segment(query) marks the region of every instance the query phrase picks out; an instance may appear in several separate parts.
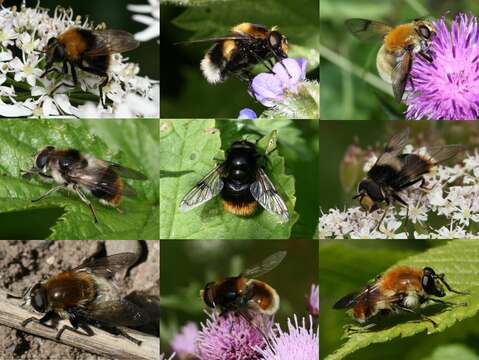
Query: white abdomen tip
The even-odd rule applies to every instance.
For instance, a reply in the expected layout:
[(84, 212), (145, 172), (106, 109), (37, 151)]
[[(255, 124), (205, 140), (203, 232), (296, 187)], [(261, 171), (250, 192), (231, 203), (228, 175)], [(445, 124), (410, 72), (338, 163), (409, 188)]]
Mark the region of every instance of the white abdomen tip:
[(211, 61), (209, 57), (205, 56), (201, 62), (200, 66), (203, 73), (208, 82), (213, 84), (218, 83), (222, 81), (221, 73), (219, 67), (213, 63)]

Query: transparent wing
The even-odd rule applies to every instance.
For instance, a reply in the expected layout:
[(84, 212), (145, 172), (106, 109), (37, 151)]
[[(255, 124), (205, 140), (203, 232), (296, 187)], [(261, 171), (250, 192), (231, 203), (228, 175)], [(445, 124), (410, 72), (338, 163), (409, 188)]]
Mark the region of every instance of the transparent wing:
[(287, 251), (279, 251), (264, 259), (261, 263), (242, 272), (241, 276), (246, 277), (255, 277), (263, 275), (269, 272), (273, 269), (280, 264), (287, 254)]
[(149, 322), (149, 317), (147, 313), (138, 306), (127, 300), (123, 299), (100, 302), (94, 302), (86, 307), (86, 310), (80, 309), (79, 312), (82, 317), (102, 322), (103, 323), (124, 326), (136, 327), (145, 324)]
[(180, 204), (179, 209), (182, 211), (188, 211), (208, 201), (214, 197), (219, 194), (222, 189), (224, 184), (220, 177), (224, 171), (224, 163), (220, 163), (204, 177), (185, 195)]
[(436, 165), (452, 158), (461, 152), (465, 151), (465, 147), (462, 145), (439, 145), (427, 147), (427, 156), (423, 156), (416, 154), (410, 154), (404, 155), (404, 164), (394, 180), (394, 188), (398, 189), (403, 187), (415, 179), (427, 173)]
[[(98, 166), (98, 164), (78, 169), (73, 169), (69, 172), (68, 176), (77, 183), (88, 189), (94, 189), (100, 190), (110, 195), (115, 195), (119, 193), (126, 196), (135, 196), (137, 192), (119, 178), (120, 176), (114, 168), (110, 166)], [(121, 181), (121, 186), (120, 188), (117, 181)], [(128, 168), (122, 168), (126, 170)]]
[(409, 128), (406, 128), (391, 137), (385, 147), (384, 152), (378, 159), (374, 165), (388, 164), (392, 159), (396, 157), (402, 152), (403, 148), (407, 145), (409, 137)]
[(351, 33), (359, 39), (365, 41), (376, 38), (381, 38), (391, 30), (391, 27), (383, 23), (376, 21), (364, 19), (355, 18), (345, 20), (345, 25)]
[(408, 77), (411, 68), (412, 62), (412, 55), (410, 51), (406, 51), (401, 61), (397, 64), (393, 70), (391, 77), (394, 96), (396, 101), (400, 103), (402, 99), (405, 90)]
[(448, 160), (454, 157), (460, 153), (466, 150), (465, 146), (458, 144), (453, 144), (449, 145), (436, 145), (427, 147), (427, 152), (434, 164), (438, 164)]
[(289, 219), (289, 215), (287, 207), (284, 201), (280, 196), (272, 183), (262, 168), (258, 168), (256, 175), (256, 181), (250, 186), (250, 190), (252, 195), (257, 202), (265, 209), (269, 212), (278, 215), (281, 223), (287, 222)]
[(133, 50), (139, 46), (139, 42), (135, 39), (133, 35), (126, 31), (120, 30), (116, 30), (108, 29), (110, 30), (97, 31), (93, 31), (96, 36), (96, 42), (92, 49), (85, 52), (85, 56), (93, 57), (96, 56), (108, 55), (112, 53), (120, 53)]
[(181, 45), (205, 43), (209, 43), (221, 41), (226, 40), (243, 40), (245, 39), (245, 35), (240, 34), (234, 35), (233, 33), (233, 35), (218, 37), (202, 39), (190, 40), (173, 43), (176, 45)]
[(376, 298), (380, 295), (379, 287), (377, 283), (372, 284), (367, 286), (359, 292), (349, 294), (345, 296), (339, 300), (333, 305), (333, 309), (348, 309), (354, 307), (357, 303), (365, 300), (370, 301)]
[(147, 176), (140, 172), (136, 170), (126, 167), (116, 163), (105, 161), (104, 161), (106, 164), (118, 174), (125, 178), (129, 178), (139, 180), (147, 180), (148, 178)]
[(80, 265), (71, 271), (89, 271), (96, 275), (103, 277), (111, 277), (115, 273), (120, 271), (133, 265), (137, 258), (137, 255), (132, 253), (120, 253), (97, 259), (92, 258), (88, 259)]

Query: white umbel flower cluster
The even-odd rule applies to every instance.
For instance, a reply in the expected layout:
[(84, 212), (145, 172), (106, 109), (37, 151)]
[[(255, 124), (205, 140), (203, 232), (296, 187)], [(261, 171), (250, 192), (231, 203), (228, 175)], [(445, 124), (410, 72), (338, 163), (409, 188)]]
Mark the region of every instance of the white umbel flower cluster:
[[(53, 11), (42, 8), (38, 5), (33, 9), (22, 4), (21, 8), (13, 7), (0, 7), (0, 117), (49, 117), (62, 116), (106, 118), (119, 117), (159, 117), (159, 99), (160, 93), (159, 82), (139, 75), (139, 64), (130, 63), (120, 54), (113, 54), (109, 70), (110, 81), (104, 89), (104, 95), (107, 107), (103, 107), (98, 97), (101, 78), (84, 72), (78, 69), (79, 86), (74, 88), (60, 84), (64, 83), (72, 84), (71, 75), (57, 74), (53, 73), (41, 78), (46, 61), (45, 54), (41, 52), (45, 47), (49, 39), (57, 36), (72, 26), (94, 29), (93, 23), (74, 15), (72, 10), (58, 7)], [(60, 71), (61, 64), (56, 64)]]
[[(453, 166), (438, 166), (433, 174), (425, 176), (428, 191), (417, 187), (412, 187), (401, 193), (401, 197), (409, 204), (409, 225), (413, 223), (413, 234), (408, 234), (405, 228), (406, 208), (398, 205), (389, 209), (379, 229), (377, 225), (384, 213), (383, 209), (368, 214), (359, 207), (355, 207), (343, 210), (335, 209), (330, 209), (319, 217), (318, 233), (320, 238), (337, 238), (382, 239), (386, 238), (405, 239), (411, 236), (417, 239), (430, 239), (479, 238), (479, 153), (477, 148), (473, 154), (467, 154), (464, 161)], [(373, 159), (365, 164), (365, 171), (375, 162)], [(407, 153), (412, 152), (412, 148), (409, 144), (403, 152)], [(424, 154), (426, 149), (421, 147), (416, 153)]]
[(138, 14), (133, 15), (133, 19), (138, 22), (148, 26), (147, 28), (135, 34), (135, 38), (139, 41), (143, 42), (148, 41), (152, 39), (159, 38), (160, 34), (160, 24), (159, 20), (160, 14), (160, 0), (148, 0), (149, 4), (145, 5), (134, 5), (132, 4), (127, 6), (128, 10), (138, 13)]

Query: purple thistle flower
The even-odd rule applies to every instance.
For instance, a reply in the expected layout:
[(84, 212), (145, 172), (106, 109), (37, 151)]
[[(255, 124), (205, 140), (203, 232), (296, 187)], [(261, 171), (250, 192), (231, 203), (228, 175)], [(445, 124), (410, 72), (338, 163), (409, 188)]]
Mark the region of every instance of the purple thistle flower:
[(294, 317), (294, 325), (290, 319), (288, 319), (288, 332), (283, 332), (278, 324), (276, 324), (276, 334), (271, 336), (270, 343), (267, 348), (258, 350), (264, 360), (319, 360), (319, 327), (315, 330), (313, 327), (313, 321), (311, 315), (309, 318), (309, 327), (306, 326), (304, 317), (302, 320), (302, 324), (298, 326), (298, 320), (295, 314)]
[(277, 63), (273, 67), (273, 73), (261, 73), (255, 76), (252, 81), (250, 94), (266, 107), (273, 107), (275, 103), (283, 100), (285, 91), (293, 92), (297, 92), (298, 84), (306, 78), (306, 67), (307, 61), (304, 59), (297, 59), (287, 58)]
[(170, 343), (171, 349), (178, 355), (180, 359), (186, 358), (189, 356), (194, 354), (197, 346), (195, 346), (199, 331), (198, 327), (194, 322), (190, 322), (183, 326)]
[[(204, 360), (257, 360), (261, 359), (257, 349), (261, 349), (265, 347), (265, 339), (259, 330), (242, 317), (231, 311), (222, 317), (215, 312), (213, 312), (202, 326), (197, 338), (195, 355)], [(256, 324), (265, 324), (269, 321), (263, 316), (259, 314), (251, 320)], [(271, 325), (261, 326), (262, 329), (266, 328), (270, 329)]]
[(406, 113), (406, 119), (419, 119), (426, 118), (432, 120), (471, 120), (479, 118), (479, 30), (477, 24), (477, 18), (471, 15), (460, 14), (452, 22), (451, 31), (449, 31), (444, 18), (432, 23), (437, 31), (431, 43), (430, 51), (433, 59), (432, 64), (418, 55), (414, 59), (410, 75), (413, 81), (412, 85), (408, 82), (408, 91), (412, 92), (405, 100), (408, 107)]
[(257, 119), (257, 115), (256, 114), (252, 109), (249, 108), (245, 108), (240, 111), (238, 119), (250, 119), (252, 120)]
[(307, 304), (309, 313), (314, 317), (318, 317), (319, 315), (319, 285), (312, 284), (311, 287), (310, 292), (308, 297), (307, 295)]

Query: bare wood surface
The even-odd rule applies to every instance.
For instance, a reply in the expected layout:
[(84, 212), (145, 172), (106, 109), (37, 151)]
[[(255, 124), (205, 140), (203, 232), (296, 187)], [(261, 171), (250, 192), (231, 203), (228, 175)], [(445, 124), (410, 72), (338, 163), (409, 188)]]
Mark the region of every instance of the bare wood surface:
[(21, 324), (24, 320), (31, 317), (40, 318), (42, 314), (36, 314), (25, 309), (20, 306), (23, 301), (19, 299), (7, 298), (5, 290), (0, 289), (0, 324), (10, 327), (35, 335), (92, 352), (107, 357), (118, 359), (132, 359), (159, 360), (159, 338), (146, 334), (141, 333), (127, 328), (121, 328), (126, 332), (143, 343), (139, 346), (121, 336), (116, 336), (92, 326), (91, 327), (95, 335), (89, 336), (76, 333), (66, 329), (61, 336), (60, 340), (56, 340), (57, 331), (65, 324), (70, 324), (65, 320), (60, 320), (56, 329), (47, 327), (32, 321), (23, 328)]

